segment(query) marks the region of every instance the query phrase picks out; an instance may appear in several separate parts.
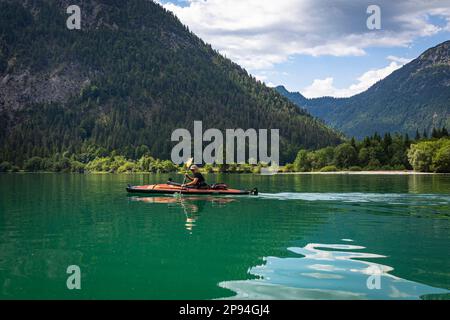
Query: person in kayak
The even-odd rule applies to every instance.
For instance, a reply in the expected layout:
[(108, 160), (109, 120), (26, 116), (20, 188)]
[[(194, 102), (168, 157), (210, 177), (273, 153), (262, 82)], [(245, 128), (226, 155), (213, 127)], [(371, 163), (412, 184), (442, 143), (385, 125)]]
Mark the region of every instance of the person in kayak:
[(186, 184), (182, 185), (182, 187), (190, 187), (198, 189), (205, 188), (209, 187), (208, 186), (203, 175), (199, 172), (199, 168), (195, 165), (191, 165), (190, 167), (190, 171), (191, 171), (193, 175), (192, 177), (187, 174), (185, 175), (186, 179), (192, 181)]

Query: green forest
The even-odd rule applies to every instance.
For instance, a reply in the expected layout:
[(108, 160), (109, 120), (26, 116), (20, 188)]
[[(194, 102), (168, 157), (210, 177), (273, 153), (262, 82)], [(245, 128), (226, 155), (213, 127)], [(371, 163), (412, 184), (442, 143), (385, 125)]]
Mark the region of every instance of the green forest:
[[(417, 131), (416, 136), (412, 141), (407, 135), (394, 134), (396, 135), (385, 134), (382, 138), (378, 133), (359, 141), (352, 139), (335, 147), (328, 147), (317, 150), (299, 150), (294, 163), (280, 167), (280, 172), (323, 172), (377, 170), (414, 170), (420, 172), (429, 172), (446, 173), (450, 172), (450, 138), (447, 130), (443, 128), (434, 130), (429, 138), (425, 132), (421, 136)], [(117, 150), (110, 152), (103, 147), (86, 146), (82, 148), (82, 152), (77, 154), (68, 151), (44, 158), (36, 156), (27, 159), (21, 167), (7, 161), (0, 162), (0, 172), (16, 172), (20, 171), (33, 172), (45, 171), (52, 172), (74, 172), (83, 173), (87, 172), (122, 173), (134, 173), (138, 172), (157, 173), (177, 172), (183, 170), (181, 166), (174, 165), (170, 160), (162, 160), (152, 157), (150, 150), (147, 146), (143, 145), (132, 150), (133, 157), (129, 157), (119, 154)], [(261, 163), (257, 165), (243, 164), (229, 164), (225, 165), (205, 164), (201, 170), (206, 173), (220, 172), (227, 173), (259, 173), (266, 164)]]

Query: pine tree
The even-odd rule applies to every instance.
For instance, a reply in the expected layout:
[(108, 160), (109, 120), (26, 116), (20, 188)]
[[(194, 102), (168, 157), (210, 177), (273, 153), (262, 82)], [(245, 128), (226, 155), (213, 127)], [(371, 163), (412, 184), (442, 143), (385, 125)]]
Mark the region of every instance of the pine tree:
[(434, 127), (433, 128), (431, 137), (434, 138), (438, 138), (440, 137), (440, 133), (439, 130)]
[(381, 136), (377, 133), (379, 132), (375, 132), (373, 136), (373, 140), (380, 142), (381, 142)]
[(415, 141), (419, 141), (421, 138), (420, 134), (418, 129), (416, 130)]
[(411, 143), (410, 139), (408, 134), (406, 133), (404, 137), (404, 144), (408, 149)]
[(391, 133), (387, 133), (384, 135), (383, 142), (383, 143), (385, 150), (392, 144), (392, 138), (390, 134)]

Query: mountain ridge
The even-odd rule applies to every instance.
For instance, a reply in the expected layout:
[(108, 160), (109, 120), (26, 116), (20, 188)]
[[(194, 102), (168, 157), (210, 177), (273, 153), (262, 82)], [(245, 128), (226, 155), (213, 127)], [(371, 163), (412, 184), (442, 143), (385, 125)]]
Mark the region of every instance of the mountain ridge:
[(450, 126), (450, 41), (446, 41), (425, 51), (420, 56), (377, 83), (365, 91), (349, 98), (337, 98), (327, 97), (308, 99), (297, 93), (288, 92), (285, 88), (277, 87), (276, 90), (313, 115), (323, 120), (328, 124), (350, 136), (361, 138), (375, 133), (396, 132), (414, 134), (417, 130), (431, 132), (433, 127)]

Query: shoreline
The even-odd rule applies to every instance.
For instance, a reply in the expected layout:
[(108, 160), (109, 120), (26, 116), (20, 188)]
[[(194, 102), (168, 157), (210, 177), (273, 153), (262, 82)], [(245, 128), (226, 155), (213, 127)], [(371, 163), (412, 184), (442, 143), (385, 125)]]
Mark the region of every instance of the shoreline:
[(322, 172), (293, 172), (279, 173), (277, 174), (294, 175), (349, 175), (447, 175), (450, 173), (441, 173), (427, 172), (405, 171), (391, 170), (393, 171), (381, 170), (374, 171), (344, 171)]
[[(421, 172), (409, 171), (402, 171), (394, 170), (390, 171), (386, 170), (375, 170), (373, 171), (344, 171), (322, 172), (317, 171), (313, 172), (279, 172), (273, 175), (450, 175), (450, 173)], [(0, 174), (60, 174), (68, 174), (91, 175), (128, 175), (147, 174), (151, 175), (172, 174), (177, 174), (181, 175), (184, 174), (179, 172), (165, 173), (139, 172), (124, 172), (120, 173), (112, 172), (63, 172), (41, 171), (32, 172), (22, 171), (18, 171), (16, 172), (0, 172)], [(206, 175), (211, 174), (240, 175), (261, 175), (260, 173), (228, 172), (218, 173), (220, 172), (210, 172), (212, 173), (201, 172)]]

